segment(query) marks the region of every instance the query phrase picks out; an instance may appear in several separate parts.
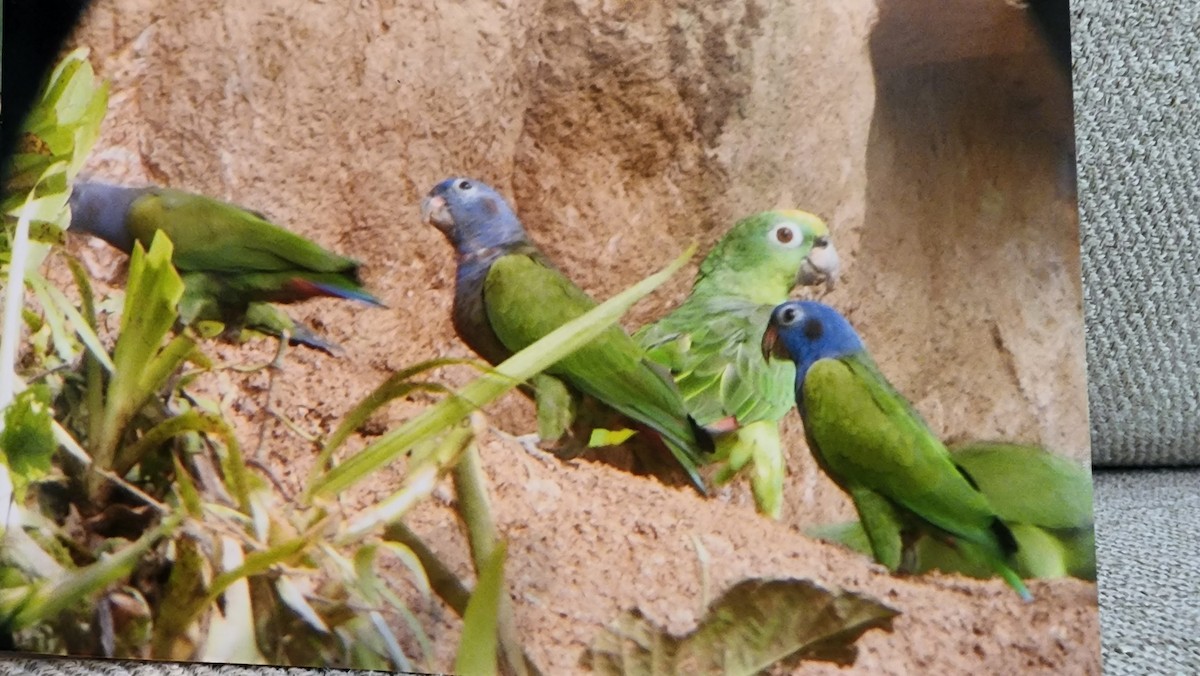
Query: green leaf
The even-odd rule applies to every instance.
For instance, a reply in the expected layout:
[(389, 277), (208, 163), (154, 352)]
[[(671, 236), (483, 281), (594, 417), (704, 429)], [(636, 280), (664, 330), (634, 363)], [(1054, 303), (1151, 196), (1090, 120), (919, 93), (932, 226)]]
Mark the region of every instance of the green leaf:
[(388, 553), (396, 557), (400, 562), (411, 574), (413, 583), (424, 598), (428, 599), (431, 595), (431, 588), (428, 576), (417, 555), (411, 548), (401, 543), (384, 541), (379, 544), (383, 552)]
[(468, 365), (477, 365), (478, 361), (459, 359), (437, 359), (422, 362), (393, 374), (349, 411), (328, 439), (318, 457), (316, 466), (324, 468), (336, 449), (377, 410), (388, 402), (417, 390), (444, 393), (448, 392), (445, 387), (437, 384), (411, 380), (415, 375), (444, 366), (457, 364)]
[[(37, 206), (31, 217), (41, 224), (48, 224), (60, 233), (70, 225), (67, 201), (70, 192), (69, 185), (84, 164), (99, 135), (108, 102), (108, 84), (98, 80), (88, 60), (88, 49), (79, 48), (64, 56), (50, 74), (42, 88), (42, 95), (27, 116), (18, 148), (11, 161), (11, 171), (1, 209), (12, 216), (24, 201), (26, 192), (35, 188)], [(58, 239), (35, 225), (32, 236), (39, 241), (52, 241)]]
[(672, 636), (635, 609), (626, 612), (597, 639), (584, 656), (585, 665), (602, 674), (754, 674), (782, 661), (823, 660), (846, 666), (853, 664), (858, 654), (854, 642), (865, 632), (876, 627), (890, 632), (892, 619), (900, 613), (869, 597), (851, 592), (830, 592), (804, 579), (747, 579), (737, 583), (712, 604), (693, 632), (681, 637)]
[(329, 633), (330, 629), (309, 602), (301, 590), (288, 576), (282, 576), (275, 581), (275, 587), (281, 601), (286, 605), (303, 621), (313, 629), (321, 633)]
[[(148, 253), (136, 242), (130, 260), (130, 268), (119, 337), (113, 351), (114, 374), (107, 387), (102, 421), (98, 431), (99, 438), (92, 439), (92, 454), (96, 468), (105, 470), (113, 468), (119, 443), (127, 425), (136, 413), (166, 382), (192, 350), (195, 342), (184, 336), (178, 336), (165, 347), (160, 347), (177, 318), (176, 308), (183, 293), (183, 282), (171, 263), (173, 245), (161, 231), (155, 234)], [(95, 495), (96, 486), (94, 480), (90, 492)]]
[[(237, 573), (246, 569), (250, 557), (245, 556), (241, 544), (233, 536), (221, 537), (221, 567), (227, 571), (214, 580), (214, 587), (224, 579), (229, 583), (220, 587), (223, 600), (219, 612), (211, 614), (206, 638), (198, 656), (198, 660), (213, 662), (238, 662), (250, 664), (261, 664), (267, 661), (258, 648), (254, 611), (246, 575)], [(215, 605), (215, 596), (210, 596), (205, 606)]]
[(18, 503), (23, 499), (24, 491), (29, 484), (47, 475), (51, 469), (51, 458), (57, 447), (52, 428), (53, 419), (50, 407), (50, 394), (48, 386), (40, 385), (29, 388), (17, 395), (4, 414), (4, 428), (0, 435), (0, 450), (3, 454), (3, 459), (10, 471)]
[(620, 445), (636, 434), (636, 430), (626, 429), (611, 430), (600, 428), (593, 429), (589, 438), (588, 447), (595, 448)]
[(468, 676), (484, 675), (497, 673), (497, 656), (499, 615), (501, 595), (503, 591), (503, 570), (506, 546), (502, 541), (496, 547), (479, 573), (478, 581), (465, 611), (460, 646), (455, 662), (454, 672)]
[(86, 319), (83, 315), (69, 300), (61, 290), (51, 284), (35, 271), (31, 270), (26, 276), (31, 284), (44, 288), (52, 304), (69, 320), (71, 327), (95, 358), (110, 372), (114, 371), (115, 366), (92, 325), (93, 322)]

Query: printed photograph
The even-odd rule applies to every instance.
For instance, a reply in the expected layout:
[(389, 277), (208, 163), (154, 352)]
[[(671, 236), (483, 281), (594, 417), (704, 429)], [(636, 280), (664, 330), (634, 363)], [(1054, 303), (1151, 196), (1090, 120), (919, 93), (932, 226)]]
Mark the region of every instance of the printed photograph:
[(644, 0), (268, 2), (93, 0), (43, 77), (5, 173), (0, 382), (0, 650), (48, 655), (467, 674), (1101, 673), (1067, 3), (915, 0)]

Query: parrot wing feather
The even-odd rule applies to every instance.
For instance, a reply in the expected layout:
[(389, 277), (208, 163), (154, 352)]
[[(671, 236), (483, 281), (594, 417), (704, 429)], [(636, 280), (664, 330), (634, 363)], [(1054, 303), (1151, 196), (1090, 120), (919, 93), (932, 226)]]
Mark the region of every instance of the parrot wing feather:
[(150, 191), (135, 202), (128, 216), (130, 230), (139, 241), (147, 242), (159, 228), (166, 232), (175, 246), (174, 264), (182, 271), (199, 270), (214, 273), (301, 271), (335, 273), (355, 270), (357, 265), (353, 260), (331, 253), (314, 243), (237, 206), (203, 196), (159, 187)]
[[(701, 452), (687, 421), (687, 415), (677, 389), (671, 381), (647, 362), (641, 348), (618, 326), (613, 326), (589, 343), (553, 366), (546, 372), (562, 377), (579, 390), (601, 401), (627, 416), (649, 426), (662, 434), (665, 440), (678, 446), (687, 453), (685, 468), (693, 472)], [(535, 253), (516, 253), (500, 257), (493, 264), (484, 283), (484, 304), (489, 324), (505, 347), (515, 353), (564, 324), (595, 307), (596, 303), (574, 284)]]
[(766, 362), (761, 355), (760, 341), (770, 316), (771, 307), (729, 297), (711, 298), (692, 298), (668, 316), (640, 331), (637, 336), (651, 358), (671, 369), (692, 414), (701, 425), (708, 425), (729, 416), (735, 416), (741, 426), (768, 419), (778, 421), (794, 406), (793, 387), (796, 367), (786, 360)]
[(972, 477), (998, 515), (1006, 521), (1029, 524), (1052, 529), (1090, 528), (1092, 524), (1093, 485), (1087, 468), (1079, 463), (1036, 447), (1002, 443), (979, 442), (952, 452), (953, 461)]

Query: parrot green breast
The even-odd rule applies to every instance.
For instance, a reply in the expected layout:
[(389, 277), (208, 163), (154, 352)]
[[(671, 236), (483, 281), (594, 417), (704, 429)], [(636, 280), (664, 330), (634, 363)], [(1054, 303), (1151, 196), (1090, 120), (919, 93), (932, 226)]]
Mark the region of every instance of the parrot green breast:
[[(684, 448), (694, 448), (694, 438), (686, 424), (684, 404), (670, 379), (646, 362), (642, 349), (618, 326), (613, 326), (589, 343), (551, 367), (547, 372), (561, 377), (579, 390), (598, 399), (625, 415), (651, 426)], [(500, 257), (491, 266), (484, 283), (484, 304), (488, 322), (501, 343), (512, 352), (521, 350), (565, 323), (595, 307), (596, 303), (561, 273), (533, 255), (516, 253)]]
[(693, 295), (673, 312), (657, 322), (642, 329), (636, 336), (650, 358), (670, 370), (693, 417), (702, 425), (709, 425), (733, 415), (742, 426), (762, 421), (779, 421), (794, 407), (795, 365), (787, 360), (766, 361), (762, 356), (760, 344), (773, 307), (730, 296), (700, 297)]
[(990, 529), (996, 517), (985, 497), (959, 472), (946, 449), (911, 406), (884, 378), (866, 353), (835, 359), (820, 359), (811, 366), (803, 382), (801, 412), (808, 440), (821, 465), (843, 489), (868, 488), (935, 527), (980, 544), (995, 542)]
[(175, 250), (173, 262), (181, 272), (194, 271), (234, 274), (250, 272), (291, 272), (344, 273), (358, 268), (356, 261), (331, 253), (310, 241), (270, 222), (253, 212), (231, 204), (199, 195), (163, 188), (157, 188), (148, 191), (131, 206), (127, 219), (128, 227), (136, 239), (148, 246), (156, 231), (163, 230), (172, 240)]

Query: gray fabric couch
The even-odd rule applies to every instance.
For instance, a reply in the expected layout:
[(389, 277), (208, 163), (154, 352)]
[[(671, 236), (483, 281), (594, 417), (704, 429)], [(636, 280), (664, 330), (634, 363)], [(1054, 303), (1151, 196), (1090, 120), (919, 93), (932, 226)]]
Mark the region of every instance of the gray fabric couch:
[(1200, 463), (1200, 345), (1196, 331), (1200, 326), (1200, 222), (1197, 218), (1200, 117), (1200, 4), (1185, 0), (1128, 3), (1103, 0), (1073, 2), (1074, 79), (1093, 455), (1095, 467), (1099, 584), (1105, 672), (1115, 674), (1200, 673), (1200, 470), (1185, 468)]

